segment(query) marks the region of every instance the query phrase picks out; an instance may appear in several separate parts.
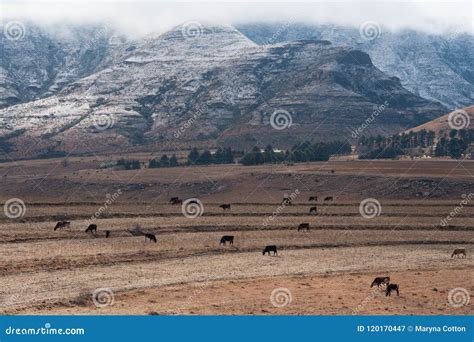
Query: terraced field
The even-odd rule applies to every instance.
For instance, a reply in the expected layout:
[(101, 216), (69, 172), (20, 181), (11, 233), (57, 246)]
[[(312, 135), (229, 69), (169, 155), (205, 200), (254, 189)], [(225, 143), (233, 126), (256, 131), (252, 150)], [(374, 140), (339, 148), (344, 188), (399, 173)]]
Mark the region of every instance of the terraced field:
[[(0, 217), (0, 312), (9, 314), (322, 314), (474, 314), (474, 308), (470, 298), (460, 306), (452, 303), (452, 291), (461, 288), (470, 296), (473, 292), (474, 202), (461, 202), (472, 189), (464, 187), (464, 193), (435, 197), (400, 199), (398, 195), (373, 194), (380, 205), (373, 217), (360, 208), (361, 201), (368, 196), (335, 196), (334, 200), (324, 202), (321, 198), (331, 193), (312, 185), (302, 189), (291, 205), (281, 205), (281, 198), (295, 189), (290, 185), (272, 181), (268, 195), (242, 195), (238, 182), (229, 182), (236, 177), (255, 182), (255, 176), (240, 168), (226, 179), (227, 187), (215, 193), (194, 193), (202, 203), (201, 214), (193, 219), (181, 206), (167, 203), (171, 193), (183, 198), (192, 197), (181, 193), (183, 185), (157, 193), (155, 200), (150, 200), (138, 190), (124, 190), (122, 197), (106, 206), (101, 200), (57, 200), (68, 193), (83, 191), (85, 187), (101, 183), (96, 177), (56, 193), (46, 188), (41, 202), (35, 190), (30, 197), (23, 194), (25, 209), (20, 218)], [(400, 285), (400, 296), (386, 296), (382, 289), (370, 288), (373, 277), (386, 275)], [(98, 233), (85, 233), (90, 217), (100, 211), (96, 221)], [(277, 245), (278, 256), (261, 255), (265, 245)], [(466, 248), (467, 258), (450, 258), (454, 248)], [(223, 246), (218, 243), (223, 235), (234, 235), (234, 244)], [(447, 178), (459, 185), (471, 183), (470, 177)], [(55, 224), (61, 220), (71, 221), (70, 227), (54, 231)], [(63, 176), (53, 174), (44, 178), (43, 184), (60, 180)], [(112, 194), (118, 185), (125, 189), (130, 183), (113, 183), (106, 193)], [(144, 233), (156, 234), (157, 243), (145, 241)], [(23, 191), (28, 178), (13, 180)], [(299, 223), (309, 223), (310, 231), (297, 231)], [(106, 292), (99, 302), (93, 300), (93, 293)], [(201, 180), (188, 181), (190, 188), (200, 187)], [(317, 202), (308, 202), (308, 195), (315, 193), (319, 197)], [(220, 203), (231, 203), (231, 210), (221, 210)], [(432, 182), (437, 176), (427, 175), (422, 182)], [(274, 170), (254, 170), (272, 176)], [(165, 179), (157, 173), (160, 184), (166, 184)], [(317, 213), (308, 213), (312, 206), (317, 206)], [(105, 230), (110, 230), (110, 238), (105, 238)], [(354, 167), (353, 175), (361, 170)], [(419, 182), (413, 175), (410, 181)], [(301, 174), (308, 172), (308, 164)]]

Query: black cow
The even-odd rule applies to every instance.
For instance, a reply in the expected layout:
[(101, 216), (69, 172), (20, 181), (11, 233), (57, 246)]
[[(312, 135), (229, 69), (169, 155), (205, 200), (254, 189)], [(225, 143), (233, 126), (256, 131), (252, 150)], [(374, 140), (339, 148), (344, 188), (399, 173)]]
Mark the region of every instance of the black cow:
[(377, 286), (379, 287), (384, 284), (386, 285), (387, 284), (390, 282), (390, 277), (386, 276), (388, 277), (376, 277), (373, 281), (370, 287)]
[(105, 237), (108, 238), (110, 237), (110, 232), (111, 231), (107, 230), (105, 232)]
[(274, 256), (277, 255), (277, 247), (274, 245), (269, 245), (265, 247), (262, 253), (262, 255), (265, 255), (265, 253), (268, 253), (269, 257), (271, 255), (270, 252), (274, 252)]
[(310, 196), (308, 201), (318, 201), (318, 197), (316, 196)]
[(298, 230), (298, 231), (303, 230), (305, 229), (309, 231), (310, 227), (309, 223), (301, 223), (300, 225), (299, 223)]
[(333, 201), (333, 197), (331, 196), (327, 196), (329, 197), (325, 197), (324, 200), (325, 201)]
[(157, 243), (157, 240), (155, 235), (150, 233), (146, 233), (145, 236), (145, 241), (146, 243), (147, 239), (156, 243)]
[(220, 241), (220, 246), (221, 244), (226, 245), (226, 242), (229, 242), (229, 245), (233, 245), (234, 240), (234, 236), (229, 236), (225, 235), (227, 236), (223, 236)]
[(317, 207), (316, 206), (310, 207), (309, 213), (310, 212), (311, 213), (315, 212), (313, 213), (317, 213)]
[(230, 210), (231, 208), (231, 204), (223, 204), (218, 207), (222, 208), (224, 210), (228, 210), (226, 209)]
[(94, 233), (93, 232), (97, 233), (97, 225), (95, 224), (90, 224), (86, 230), (85, 229), (86, 234), (88, 232)]
[(281, 205), (292, 205), (292, 199), (288, 197), (284, 197), (281, 203)]
[(182, 205), (183, 201), (180, 199), (176, 197), (173, 197), (170, 201), (171, 204), (174, 205)]
[(465, 248), (456, 248), (451, 255), (451, 258), (454, 258), (456, 255), (456, 257), (460, 257), (462, 254), (464, 258), (465, 258), (467, 254)]
[(388, 284), (388, 285), (386, 289), (386, 296), (391, 296), (391, 293), (392, 291), (396, 291), (398, 297), (399, 295), (399, 288), (398, 284)]
[(70, 227), (71, 222), (67, 221), (61, 221), (57, 222), (57, 223), (54, 229), (55, 230), (60, 229), (68, 227)]

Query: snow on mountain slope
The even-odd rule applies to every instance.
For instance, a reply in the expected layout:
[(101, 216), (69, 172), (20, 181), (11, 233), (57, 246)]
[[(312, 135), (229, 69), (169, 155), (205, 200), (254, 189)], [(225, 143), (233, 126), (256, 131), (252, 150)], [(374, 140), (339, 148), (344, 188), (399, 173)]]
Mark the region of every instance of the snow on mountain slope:
[[(379, 133), (391, 133), (429, 120), (446, 111), (442, 106), (416, 96), (404, 89), (397, 78), (386, 75), (375, 67), (366, 53), (333, 45), (329, 42), (311, 40), (272, 45), (259, 46), (231, 26), (197, 26), (191, 31), (185, 26), (175, 28), (157, 37), (153, 36), (120, 45), (110, 54), (105, 68), (67, 85), (53, 96), (9, 107), (0, 111), (0, 136), (6, 137), (22, 157), (33, 156), (47, 152), (83, 153), (125, 150), (130, 148), (147, 149), (164, 141), (191, 146), (200, 141), (212, 141), (217, 138), (220, 144), (247, 147), (258, 141), (261, 145), (270, 142), (283, 147), (296, 142), (303, 136), (318, 130), (317, 139), (326, 140), (350, 138), (351, 130), (365, 122), (374, 110), (384, 104), (384, 114), (369, 128)], [(286, 110), (292, 117), (293, 125), (286, 130), (276, 130), (268, 123), (274, 110)], [(31, 145), (20, 151), (17, 146)], [(191, 128), (182, 130), (191, 121)]]

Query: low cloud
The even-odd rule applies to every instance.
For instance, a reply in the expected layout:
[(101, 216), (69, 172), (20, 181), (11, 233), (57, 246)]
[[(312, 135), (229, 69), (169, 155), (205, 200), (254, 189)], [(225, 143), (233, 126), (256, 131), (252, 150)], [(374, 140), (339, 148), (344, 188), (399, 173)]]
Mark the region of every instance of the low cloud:
[(204, 23), (231, 24), (258, 22), (276, 22), (287, 21), (289, 17), (295, 22), (323, 24), (328, 23), (357, 27), (366, 21), (375, 21), (386, 29), (394, 31), (405, 29), (412, 29), (435, 33), (443, 33), (453, 31), (473, 34), (472, 11), (472, 1), (380, 1), (373, 2), (349, 0), (337, 2), (322, 1), (310, 2), (275, 2), (267, 1), (245, 2), (231, 2), (227, 1), (205, 2), (196, 1), (184, 2), (102, 0), (102, 1), (87, 2), (78, 0), (52, 0), (48, 1), (18, 0), (3, 0), (1, 10), (3, 18), (23, 18), (46, 24), (60, 22), (74, 23), (95, 22), (109, 22), (127, 33), (137, 36), (153, 33), (160, 33), (188, 20), (197, 20)]

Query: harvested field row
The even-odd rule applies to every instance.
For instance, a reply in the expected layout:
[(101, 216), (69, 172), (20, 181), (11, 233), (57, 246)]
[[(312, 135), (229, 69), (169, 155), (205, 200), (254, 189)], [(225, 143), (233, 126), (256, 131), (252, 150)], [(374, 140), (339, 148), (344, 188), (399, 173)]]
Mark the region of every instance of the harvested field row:
[[(144, 289), (193, 282), (237, 279), (241, 280), (254, 278), (299, 275), (329, 274), (366, 271), (370, 270), (372, 274), (386, 273), (400, 269), (412, 270), (474, 266), (473, 258), (453, 260), (446, 257), (446, 250), (451, 247), (443, 245), (406, 245), (404, 246), (386, 246), (338, 248), (304, 249), (286, 250), (281, 252), (278, 257), (263, 256), (259, 253), (249, 252), (239, 253), (238, 257), (233, 257), (226, 254), (193, 256), (185, 259), (180, 258), (138, 263), (140, 264), (99, 265), (75, 269), (52, 271), (39, 271), (33, 274), (25, 273), (2, 276), (2, 287), (0, 291), (0, 298), (10, 304), (1, 311), (5, 313), (14, 313), (19, 308), (48, 303), (70, 303), (84, 292), (88, 293), (97, 288), (109, 288), (118, 293), (135, 289)], [(430, 282), (430, 287), (434, 287), (438, 284)]]

